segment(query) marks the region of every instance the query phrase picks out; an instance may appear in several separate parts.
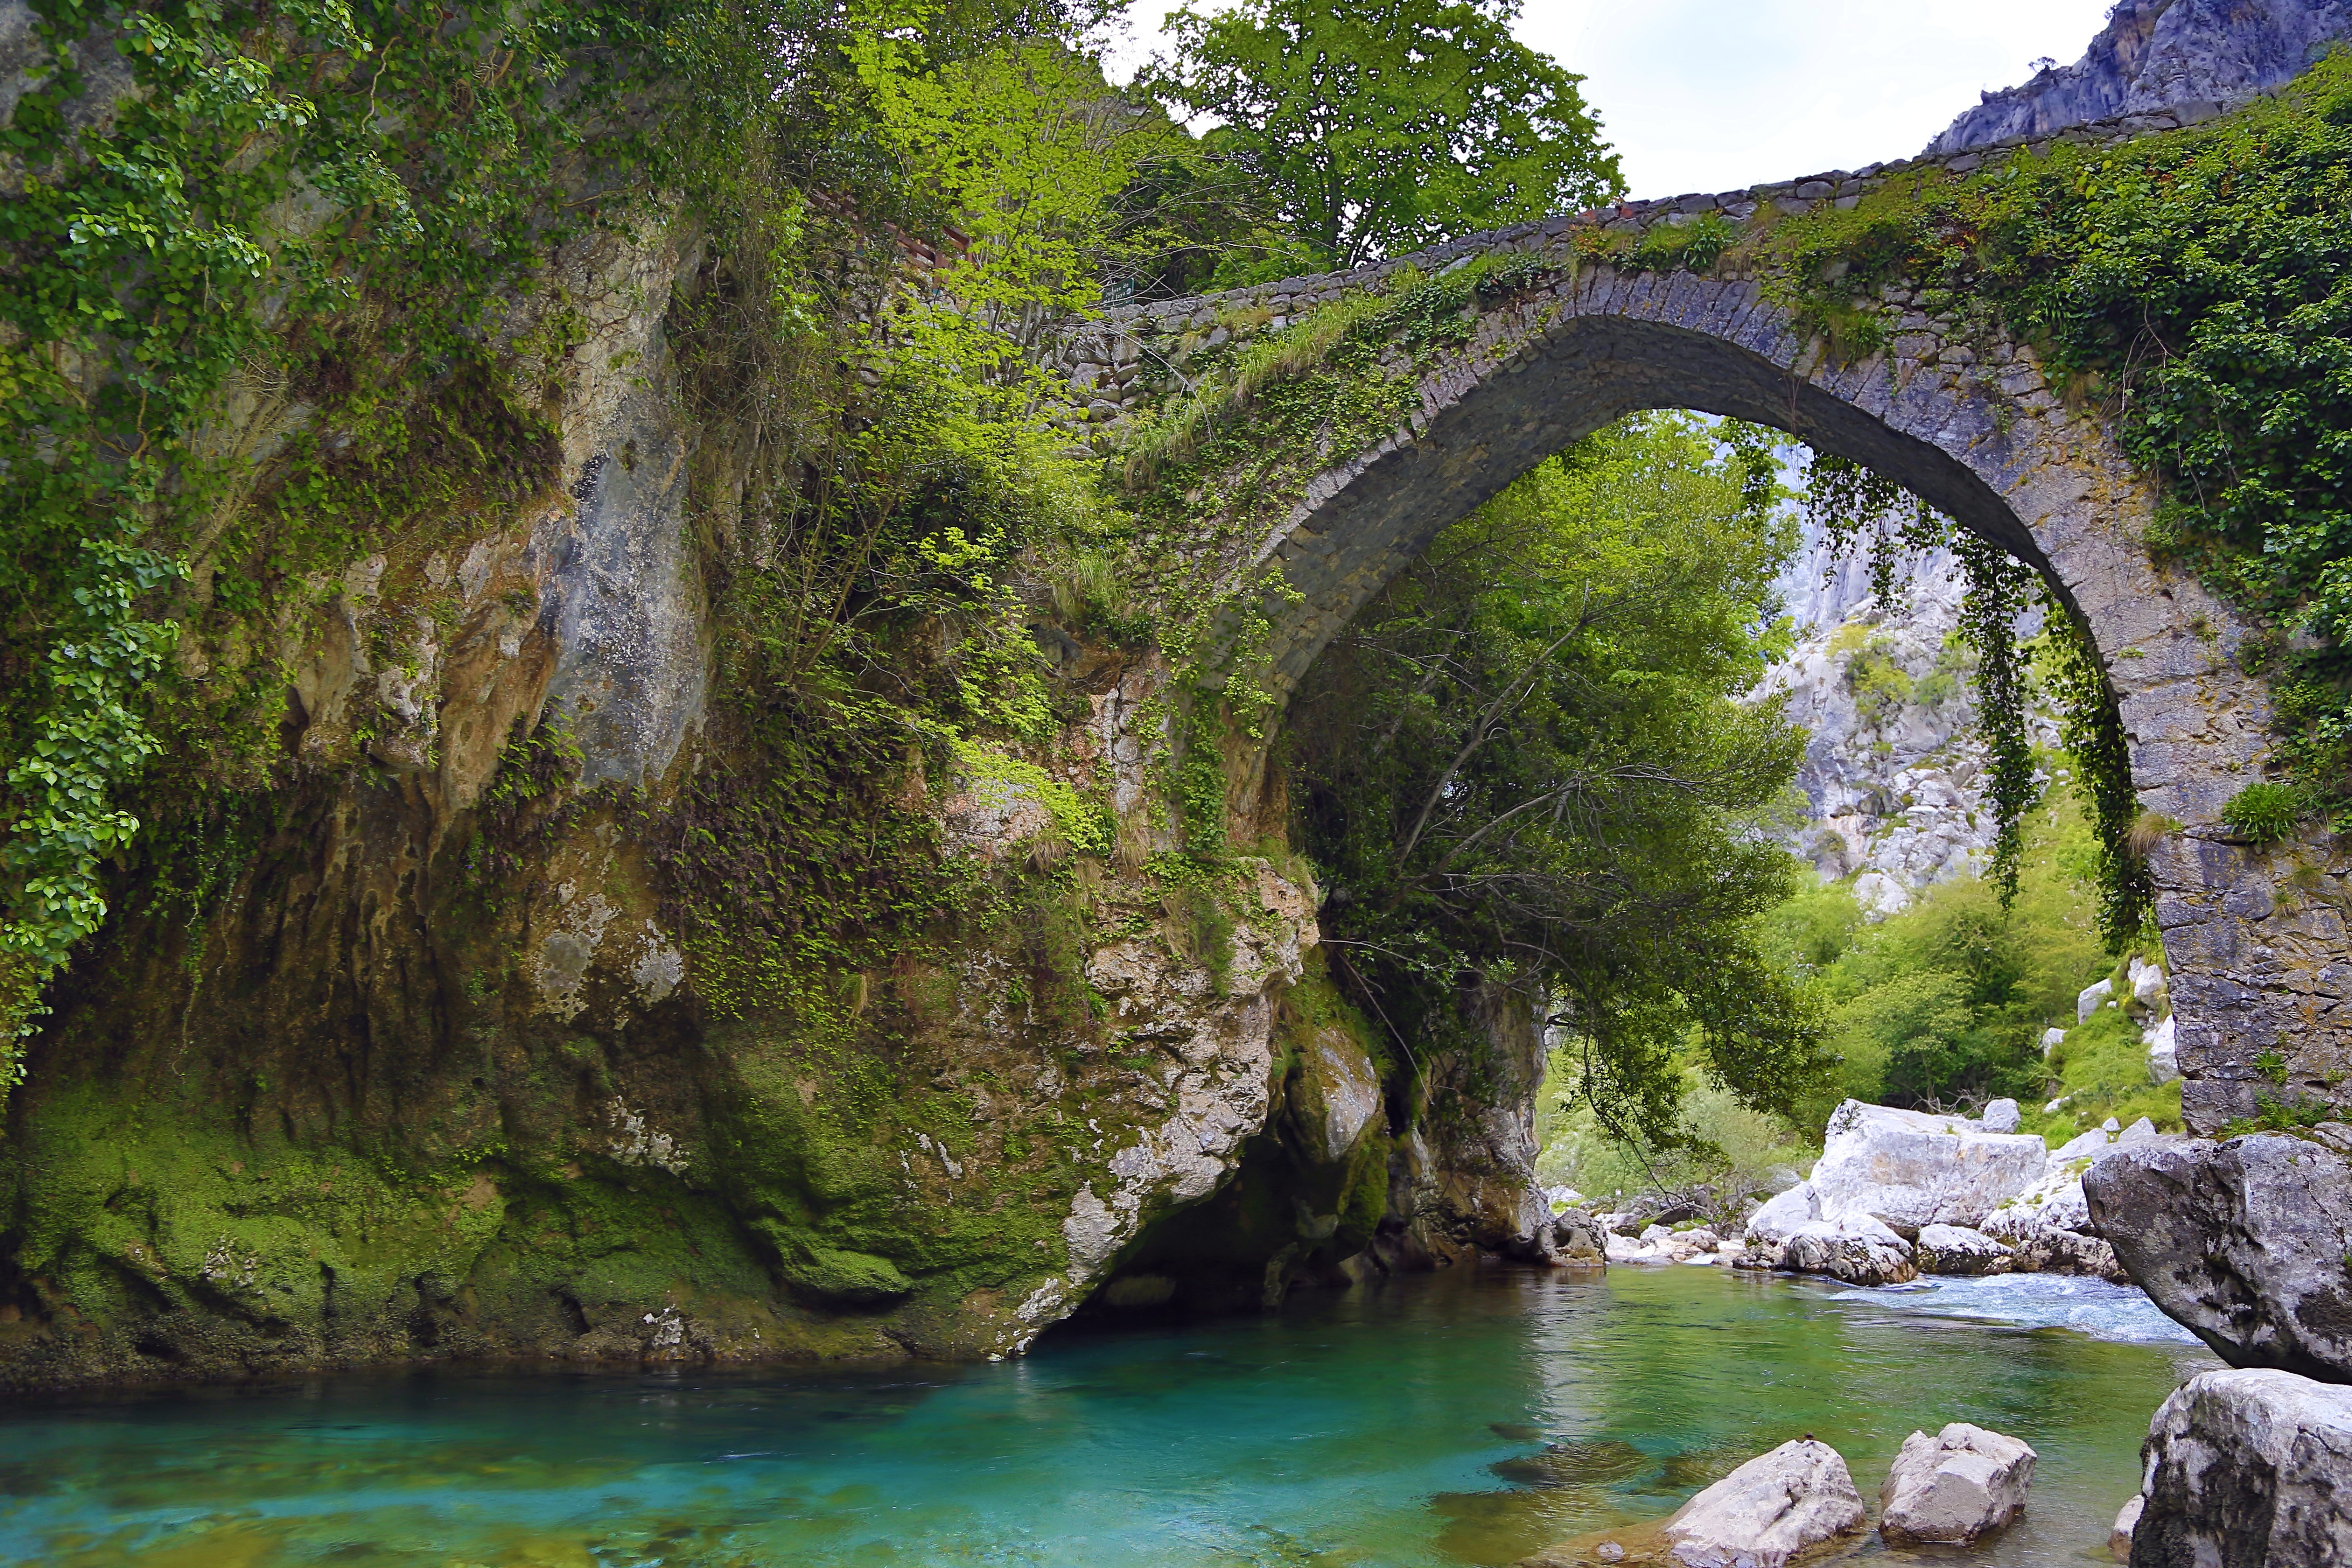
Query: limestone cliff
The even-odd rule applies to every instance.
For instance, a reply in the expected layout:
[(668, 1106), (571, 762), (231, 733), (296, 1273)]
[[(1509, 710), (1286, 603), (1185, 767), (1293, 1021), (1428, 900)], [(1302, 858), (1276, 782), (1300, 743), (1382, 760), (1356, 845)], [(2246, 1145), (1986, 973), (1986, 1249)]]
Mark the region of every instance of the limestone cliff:
[(2068, 67), (2049, 66), (2025, 84), (1985, 94), (1981, 104), (1962, 113), (1927, 149), (1930, 155), (1949, 154), (2017, 137), (2039, 137), (2076, 126), (2164, 111), (2196, 119), (2209, 118), (2294, 79), (2330, 46), (2352, 37), (2352, 4), (2345, 0), (2120, 0), (2082, 58)]
[[(1164, 801), (1170, 671), (1158, 654), (1068, 638), (1047, 682), (1061, 731), (1047, 744), (913, 748), (881, 773), (819, 772), (801, 796), (772, 793), (721, 673), (714, 600), (758, 448), (738, 426), (698, 416), (677, 326), (724, 266), (682, 222), (632, 239), (605, 234), (559, 253), (532, 297), (585, 324), (543, 392), (551, 434), (497, 430), (495, 399), (474, 416), (495, 457), (495, 501), (452, 515), (373, 519), (369, 547), (273, 624), (207, 632), (208, 562), (199, 556), (180, 660), (193, 681), (283, 678), (282, 783), (125, 866), (114, 920), (56, 984), (0, 1149), (0, 1383), (19, 1387), (226, 1375), (456, 1356), (698, 1361), (1016, 1353), (1189, 1212), (1201, 1268), (1279, 1291), (1403, 1234), (1389, 1261), (1423, 1264), (1513, 1240), (1526, 1173), (1455, 1167), (1442, 1127), (1407, 1136), (1349, 1021), (1286, 1000), (1318, 941), (1312, 880), (1283, 853), (1281, 784), (1254, 754), (1228, 759), (1226, 813), (1235, 841), (1259, 846), (1203, 897), (1162, 883), (1145, 863), (1174, 844)], [(844, 841), (898, 834), (955, 894), (918, 939), (868, 960), (792, 944)], [(294, 391), (258, 386), (233, 400), (205, 438), (257, 463), (320, 415)], [(1287, 1139), (1279, 1240), (1265, 1247), (1203, 1205)], [(1067, 860), (1060, 816), (1079, 801), (1121, 823), (1121, 844)], [(541, 307), (521, 303), (509, 331), (526, 339)]]
[[(1896, 912), (1923, 887), (1986, 870), (1997, 830), (1984, 796), (1985, 746), (1979, 732), (1967, 655), (1953, 643), (1965, 584), (1951, 552), (1941, 549), (1906, 562), (1898, 605), (1887, 609), (1875, 603), (1866, 561), (1833, 551), (1810, 528), (1802, 546), (1777, 584), (1797, 640), (1759, 688), (1759, 696), (1783, 696), (1789, 715), (1810, 737), (1796, 783), (1804, 796), (1805, 820), (1789, 830), (1788, 844), (1827, 881), (1854, 877), (1857, 897), (1874, 916)], [(2029, 716), (2036, 744), (2057, 745), (2056, 720), (2045, 711)], [(2040, 617), (2034, 611), (2019, 626), (2031, 637)]]

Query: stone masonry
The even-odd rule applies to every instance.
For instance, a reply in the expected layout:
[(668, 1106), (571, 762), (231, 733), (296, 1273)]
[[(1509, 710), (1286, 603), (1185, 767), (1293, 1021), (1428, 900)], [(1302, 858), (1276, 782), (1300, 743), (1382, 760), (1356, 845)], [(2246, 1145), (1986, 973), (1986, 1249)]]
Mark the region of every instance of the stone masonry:
[[(1528, 258), (1528, 280), (1476, 305), (1472, 341), (1427, 369), (1407, 423), (1366, 450), (1335, 455), (1294, 507), (1232, 563), (1236, 574), (1275, 563), (1297, 597), (1268, 604), (1276, 683), (1294, 684), (1345, 623), (1439, 533), (1544, 458), (1637, 409), (1690, 408), (1775, 426), (1816, 447), (1862, 461), (2037, 569), (2094, 634), (2127, 734), (2154, 874), (2177, 1014), (2188, 1121), (2201, 1131), (2257, 1110), (2261, 1096), (2339, 1098), (2335, 1080), (2352, 1068), (2352, 962), (2344, 915), (2352, 905), (2352, 858), (2322, 839), (2263, 852), (2233, 840), (2218, 814), (2237, 790), (2264, 775), (2272, 714), (2269, 694), (2236, 661), (2252, 629), (2187, 574), (2153, 563), (2141, 542), (2158, 500), (2154, 480), (2129, 462), (2095, 408), (2070, 408), (2027, 348), (1990, 329), (1928, 315), (1916, 291), (1896, 284), (1883, 294), (1893, 329), (1883, 353), (1849, 363), (1799, 330), (1733, 253), (1714, 271), (1648, 271), (1591, 259), (1593, 230), (1633, 237), (1712, 213), (1741, 226), (1830, 205), (1851, 208), (1867, 192), (1937, 168), (1965, 175), (2028, 144), (2014, 137), (1990, 149), (1829, 174), (1743, 191), (1632, 203), (1530, 223), (1354, 270), (1111, 311), (1063, 351), (1097, 445), (1113, 450), (1125, 422), (1181, 388), (1189, 357), (1251, 331), (1276, 331), (1310, 311), (1412, 268), (1433, 277), (1487, 255)], [(2067, 130), (2050, 141), (2162, 132), (2209, 113), (2210, 107)]]

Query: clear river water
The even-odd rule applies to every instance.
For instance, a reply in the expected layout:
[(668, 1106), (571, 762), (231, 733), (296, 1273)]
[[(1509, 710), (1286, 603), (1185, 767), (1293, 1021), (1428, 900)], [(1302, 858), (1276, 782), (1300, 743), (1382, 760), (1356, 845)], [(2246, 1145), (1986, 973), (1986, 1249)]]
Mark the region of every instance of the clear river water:
[(1506, 1564), (1562, 1537), (1656, 1518), (1746, 1458), (1809, 1431), (1839, 1447), (1869, 1498), (1906, 1433), (1966, 1419), (2026, 1438), (2041, 1454), (2026, 1519), (1987, 1548), (1941, 1561), (2024, 1565), (2103, 1562), (2108, 1521), (2137, 1486), (2138, 1445), (2154, 1407), (2185, 1376), (2217, 1363), (2132, 1290), (2037, 1275), (1877, 1291), (1680, 1266), (1584, 1275), (1494, 1269), (1303, 1299), (1273, 1318), (1052, 1335), (1017, 1362), (847, 1373), (505, 1373), (450, 1371), (10, 1406), (0, 1412), (0, 1562), (60, 1568), (755, 1568), (982, 1563), (1057, 1568), (1263, 1564), (1369, 1568)]

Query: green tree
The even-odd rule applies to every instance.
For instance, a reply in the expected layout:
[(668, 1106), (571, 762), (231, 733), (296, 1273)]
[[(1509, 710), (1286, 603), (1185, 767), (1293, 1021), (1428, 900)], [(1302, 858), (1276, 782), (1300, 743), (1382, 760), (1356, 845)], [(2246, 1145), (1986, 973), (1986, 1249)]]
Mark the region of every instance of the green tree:
[(1952, 1109), (2008, 1095), (2031, 1103), (2043, 1100), (2047, 1071), (2037, 1042), (2045, 1027), (2072, 1026), (2076, 994), (2112, 963), (2098, 932), (2095, 891), (2098, 859), (2079, 784), (2072, 769), (2025, 824), (2017, 894), (2005, 904), (1995, 881), (1971, 875), (1926, 888), (1908, 907), (1874, 925), (1866, 923), (1843, 884), (1802, 889), (1760, 923), (1765, 948), (1792, 972), (1812, 976), (1831, 1012), (1831, 1044), (1843, 1058), (1835, 1084), (1807, 1110), (1817, 1125), (1841, 1095), (1905, 1106)]
[(1436, 243), (1454, 236), (1590, 205), (1621, 191), (1620, 171), (1578, 89), (1581, 79), (1510, 35), (1517, 0), (1249, 0), (1228, 10), (1204, 13), (1186, 7), (1168, 16), (1173, 53), (1153, 62), (1150, 88), (1190, 114), (1219, 120), (1209, 149), (1249, 172), (1320, 266), (1336, 268)]
[(1629, 420), (1546, 463), (1439, 540), (1327, 652), (1291, 706), (1295, 795), (1304, 845), (1324, 878), (1326, 938), (1342, 973), (1411, 1051), (1460, 1032), (1458, 999), (1465, 982), (1506, 983), (1541, 1001), (1582, 1059), (1582, 1089), (1606, 1124), (1654, 1144), (1675, 1142), (1688, 1059), (1753, 1107), (1789, 1111), (1824, 1068), (1812, 1005), (1757, 944), (1754, 920), (1785, 897), (1791, 864), (1758, 826), (1791, 779), (1803, 739), (1772, 703), (1744, 705), (1779, 637), (1763, 614), (1791, 540), (1746, 458), (1721, 458), (1707, 429), (1685, 415)]

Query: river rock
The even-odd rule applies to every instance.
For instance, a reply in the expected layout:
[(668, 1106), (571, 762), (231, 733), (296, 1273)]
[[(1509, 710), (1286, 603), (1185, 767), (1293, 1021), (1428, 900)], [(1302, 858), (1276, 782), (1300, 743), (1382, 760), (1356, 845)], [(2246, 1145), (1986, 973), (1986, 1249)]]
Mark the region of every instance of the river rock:
[(1559, 1261), (1573, 1265), (1592, 1265), (1605, 1262), (1607, 1237), (1595, 1217), (1586, 1211), (1572, 1208), (1553, 1218), (1553, 1237), (1556, 1254)]
[(2131, 1283), (2130, 1278), (2110, 1244), (2102, 1238), (2064, 1230), (2046, 1229), (2027, 1237), (2012, 1247), (2012, 1269), (2020, 1273), (2049, 1273), (2104, 1279), (2115, 1283)]
[(1822, 1218), (1818, 1194), (1809, 1183), (1801, 1182), (1765, 1202), (1748, 1218), (1745, 1233), (1751, 1249), (1768, 1248), (1777, 1253), (1795, 1229)]
[(1969, 1276), (2007, 1273), (2014, 1267), (2012, 1247), (1979, 1230), (1949, 1226), (1924, 1226), (1915, 1244), (1915, 1261), (1920, 1273)]
[(2158, 1132), (2150, 1120), (2143, 1116), (2126, 1129), (2112, 1117), (2100, 1127), (2087, 1131), (2063, 1145), (2050, 1157), (2053, 1164), (2093, 1157), (2110, 1149), (2159, 1141), (2165, 1136)]
[(2053, 1157), (2048, 1173), (2032, 1186), (1992, 1208), (1977, 1229), (2013, 1246), (2038, 1228), (2053, 1228), (2088, 1233), (2090, 1227), (2089, 1213), (2081, 1177), (2091, 1163), (2087, 1157)]
[(1860, 1531), (1867, 1521), (1866, 1510), (1843, 1458), (1826, 1444), (1807, 1438), (1790, 1442), (1740, 1466), (1728, 1476), (1691, 1498), (1664, 1526), (1673, 1561), (1685, 1568), (1783, 1568), (1799, 1553), (1841, 1535)]
[(2143, 1511), (2132, 1531), (2130, 1562), (2141, 1568), (2252, 1568), (2352, 1564), (2352, 1391), (2279, 1370), (2219, 1370), (2200, 1374), (2177, 1390), (2155, 1414), (2143, 1451)]
[(1931, 1223), (1977, 1227), (1996, 1205), (2042, 1180), (2050, 1160), (2046, 1143), (2037, 1135), (1989, 1132), (1969, 1119), (1881, 1107), (1848, 1100), (1830, 1118), (1823, 1152), (1811, 1177), (1824, 1220), (1864, 1214), (1906, 1236)]
[(1881, 1489), (1881, 1534), (1892, 1544), (1936, 1543), (1969, 1544), (2011, 1522), (2022, 1509), (2038, 1455), (2021, 1440), (1964, 1423), (1951, 1423), (1934, 1437), (1916, 1430), (1906, 1439)]
[(2163, 1310), (2196, 1333), (2234, 1367), (2277, 1367), (2332, 1383), (2352, 1382), (2352, 1273), (2347, 1273), (2347, 1244), (2352, 1244), (2352, 1163), (2316, 1143), (2283, 1135), (2259, 1134), (2218, 1143), (2200, 1139), (2116, 1149), (2095, 1163), (2083, 1179), (2090, 1216), (2130, 1276)]
[[(2088, 1158), (2053, 1158), (2050, 1175), (2022, 1194), (1997, 1207), (1986, 1219), (1981, 1230), (2011, 1249), (2011, 1267), (2017, 1272), (2043, 1272), (2097, 1277), (2121, 1282), (2128, 1279), (2113, 1248), (2095, 1233), (2082, 1186), (2082, 1173), (2092, 1163)], [(2105, 1132), (2094, 1132), (2105, 1151)]]
[(1783, 1248), (1778, 1267), (1792, 1272), (1823, 1275), (1859, 1286), (1880, 1286), (1910, 1282), (1918, 1277), (1912, 1247), (1901, 1236), (1866, 1214), (1834, 1221), (1822, 1220), (1800, 1227), (1790, 1236)]
[(1663, 1261), (1654, 1247), (1615, 1232), (1609, 1232), (1604, 1237), (1603, 1258), (1606, 1264), (1629, 1264)]
[(2137, 1494), (2120, 1509), (2112, 1527), (2108, 1543), (2109, 1554), (2121, 1563), (2129, 1563), (2134, 1532), (2145, 1507), (2145, 1498)]

